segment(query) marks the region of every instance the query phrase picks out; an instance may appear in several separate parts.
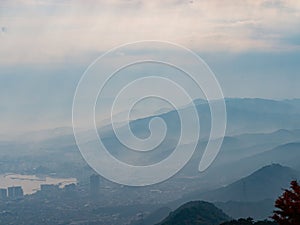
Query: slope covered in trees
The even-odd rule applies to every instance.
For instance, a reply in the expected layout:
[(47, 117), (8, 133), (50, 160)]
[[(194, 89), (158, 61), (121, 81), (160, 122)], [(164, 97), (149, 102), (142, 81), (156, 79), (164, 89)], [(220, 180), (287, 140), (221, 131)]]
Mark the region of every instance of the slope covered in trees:
[(230, 219), (228, 216), (219, 209), (212, 204), (207, 202), (201, 201), (193, 201), (187, 203), (183, 205), (173, 212), (171, 212), (169, 216), (160, 223), (157, 225), (218, 225), (221, 223)]

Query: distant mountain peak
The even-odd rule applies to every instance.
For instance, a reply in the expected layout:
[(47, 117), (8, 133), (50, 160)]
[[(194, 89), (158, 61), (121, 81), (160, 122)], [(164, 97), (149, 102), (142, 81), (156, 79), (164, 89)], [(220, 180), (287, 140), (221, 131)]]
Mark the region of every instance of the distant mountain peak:
[(248, 176), (241, 179), (225, 187), (223, 187), (207, 193), (203, 193), (201, 197), (206, 200), (211, 201), (220, 201), (224, 202), (229, 201), (260, 201), (266, 199), (275, 199), (281, 192), (282, 188), (286, 188), (289, 186), (289, 182), (293, 179), (299, 179), (299, 173), (289, 167), (283, 166), (277, 163), (274, 163), (263, 167), (257, 170)]
[(277, 163), (273, 163), (269, 165), (267, 165), (265, 166), (256, 171), (255, 173), (257, 173), (261, 171), (269, 170), (278, 169), (289, 169), (290, 171), (290, 168), (285, 166), (280, 165), (282, 164)]

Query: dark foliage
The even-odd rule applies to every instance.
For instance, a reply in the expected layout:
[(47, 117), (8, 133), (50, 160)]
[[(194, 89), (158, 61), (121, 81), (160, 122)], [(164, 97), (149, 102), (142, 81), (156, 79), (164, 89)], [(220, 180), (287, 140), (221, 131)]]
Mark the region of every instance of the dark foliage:
[(166, 219), (162, 221), (159, 225), (217, 225), (229, 219), (230, 218), (219, 209), (212, 204), (207, 202), (199, 201), (193, 201), (183, 205), (169, 215)]
[(271, 217), (276, 221), (277, 221), (279, 225), (299, 225), (300, 223), (300, 187), (296, 180), (295, 180), (291, 182), (290, 190), (286, 189), (282, 195), (277, 199), (275, 203), (275, 207), (279, 209), (274, 211), (274, 215)]
[(255, 222), (252, 218), (248, 218), (246, 219), (242, 219), (234, 220), (220, 224), (221, 225), (277, 225), (277, 223), (275, 222), (264, 220), (266, 221), (257, 221)]

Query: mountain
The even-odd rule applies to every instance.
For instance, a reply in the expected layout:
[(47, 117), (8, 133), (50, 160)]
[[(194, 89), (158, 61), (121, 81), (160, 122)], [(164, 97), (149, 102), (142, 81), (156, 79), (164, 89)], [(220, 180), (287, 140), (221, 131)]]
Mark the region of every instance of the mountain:
[(247, 217), (249, 216), (255, 219), (265, 219), (270, 216), (274, 208), (275, 199), (282, 193), (282, 189), (288, 188), (291, 180), (300, 178), (300, 173), (288, 167), (282, 166), (279, 164), (273, 164), (263, 167), (250, 175), (228, 185), (214, 190), (204, 192), (200, 190), (187, 194), (180, 199), (170, 204), (169, 207), (178, 205), (191, 200), (202, 200), (212, 202), (230, 216), (234, 218)]
[(169, 216), (160, 223), (156, 225), (159, 225), (194, 225), (218, 225), (223, 222), (230, 220), (230, 218), (224, 213), (219, 209), (212, 204), (207, 202), (201, 201), (193, 201), (185, 204), (181, 206), (177, 209), (169, 214)]
[[(227, 114), (227, 130), (226, 135), (229, 136), (248, 133), (261, 133), (272, 132), (281, 129), (294, 130), (300, 128), (300, 121), (298, 120), (300, 113), (300, 99), (277, 101), (278, 100), (241, 98), (225, 98)], [(129, 123), (134, 133), (138, 135), (149, 135), (148, 124), (152, 118), (157, 116), (163, 118), (172, 132), (177, 130), (178, 116), (178, 112), (175, 110), (161, 108), (148, 116), (142, 117), (138, 117), (138, 119), (134, 119)], [(62, 127), (57, 129), (42, 130), (21, 135), (17, 135), (18, 140), (32, 140), (37, 141), (59, 137), (73, 134), (72, 127)], [(207, 135), (210, 130), (210, 110), (207, 100), (197, 99), (193, 101), (196, 106), (200, 118), (201, 126), (201, 132), (203, 136)], [(107, 125), (99, 127), (99, 132), (103, 132), (110, 136), (112, 129), (109, 123)], [(181, 111), (190, 110), (192, 104), (189, 104), (179, 109)], [(140, 107), (139, 110), (141, 111), (144, 109)], [(190, 123), (194, 123), (193, 119)], [(143, 107), (150, 107), (146, 105)]]
[(278, 163), (289, 166), (295, 168), (300, 168), (300, 164), (298, 159), (300, 158), (300, 143), (290, 143), (282, 145), (281, 145), (268, 151), (246, 158), (239, 163), (244, 165), (246, 164), (250, 165), (250, 164), (259, 166), (260, 165), (264, 163)]
[[(297, 131), (295, 135), (288, 132), (291, 130), (296, 130), (300, 128), (300, 103), (297, 101), (279, 101), (263, 99), (237, 99), (232, 98), (226, 99), (227, 119), (226, 137), (219, 156), (214, 163), (212, 167), (231, 162), (255, 155), (289, 142), (300, 142), (299, 132)], [(100, 127), (98, 131), (104, 143), (112, 152), (112, 154), (122, 161), (135, 165), (144, 165), (156, 163), (167, 157), (174, 149), (177, 145), (181, 132), (180, 120), (178, 111), (173, 110), (160, 114), (134, 120), (129, 123), (132, 133), (140, 138), (144, 138), (149, 137), (151, 133), (149, 127), (150, 122), (153, 118), (158, 117), (164, 121), (167, 128), (167, 132), (165, 137), (159, 146), (151, 151), (141, 153), (132, 151), (120, 142), (111, 126)], [(205, 147), (211, 126), (211, 114), (209, 106), (207, 102), (202, 100), (195, 100), (196, 107), (200, 120), (201, 134), (197, 151), (202, 153)], [(119, 126), (118, 133), (126, 140), (131, 140), (129, 132), (126, 126)], [(239, 174), (235, 174), (236, 170), (232, 174), (233, 179), (228, 179), (227, 183), (248, 174), (263, 164)], [(151, 138), (153, 145), (160, 142), (161, 136), (157, 130)], [(183, 113), (191, 111), (191, 105), (187, 105), (179, 110)], [(190, 119), (185, 126), (195, 126), (195, 119)], [(192, 131), (187, 131), (187, 137), (194, 137)], [(194, 142), (193, 138), (184, 141), (187, 144)], [(136, 145), (133, 140), (130, 145)], [(196, 163), (199, 164), (198, 158)], [(190, 176), (195, 174), (189, 174)]]
[[(296, 144), (291, 148), (289, 143), (300, 143), (300, 100), (289, 100), (279, 101), (263, 99), (237, 99), (231, 98), (226, 100), (228, 124), (226, 136), (220, 152), (213, 164), (204, 173), (199, 173), (198, 168), (199, 162), (207, 142), (206, 137), (210, 130), (210, 112), (208, 102), (200, 99), (194, 101), (200, 118), (201, 132), (201, 137), (194, 156), (188, 164), (178, 175), (182, 178), (197, 177), (202, 182), (198, 185), (207, 189), (227, 184), (248, 175), (258, 168), (273, 162), (280, 163), (300, 170), (300, 164), (296, 161), (299, 157)], [(71, 127), (64, 127), (55, 129), (33, 132), (23, 136), (19, 136), (17, 140), (4, 141), (0, 142), (0, 154), (2, 158), (0, 170), (4, 171), (11, 166), (5, 157), (9, 157), (10, 163), (17, 157), (31, 164), (28, 159), (37, 161), (27, 167), (38, 167), (43, 165), (60, 174), (66, 170), (57, 169), (69, 163), (70, 167), (86, 166), (76, 145)], [(143, 152), (133, 151), (121, 143), (114, 133), (111, 126), (99, 127), (99, 134), (108, 150), (118, 159), (133, 165), (147, 165), (157, 163), (169, 156), (177, 145), (180, 134), (180, 120), (178, 116), (178, 112), (173, 110), (158, 114), (165, 122), (168, 128), (166, 136), (162, 143), (151, 151)], [(151, 116), (130, 121), (131, 131), (138, 137), (143, 138), (150, 136), (149, 121), (156, 116)], [(97, 149), (98, 140), (91, 139), (93, 130), (83, 130), (81, 135), (85, 137), (85, 143), (94, 142)], [(126, 139), (127, 131), (122, 126), (118, 128)], [(191, 106), (181, 107), (181, 111), (190, 110)], [(182, 148), (188, 148), (192, 144), (187, 142)], [(196, 122), (192, 119), (188, 122), (192, 125)], [(21, 163), (17, 162), (16, 167)]]
[(225, 202), (216, 202), (214, 203), (217, 207), (221, 209), (228, 215), (236, 219), (242, 218), (246, 218), (250, 217), (255, 219), (256, 220), (264, 220), (268, 218), (272, 215), (274, 209), (274, 200), (272, 199), (267, 199), (262, 201), (250, 202), (231, 201)]
[(267, 199), (276, 199), (281, 193), (283, 188), (287, 188), (291, 180), (300, 178), (300, 173), (288, 167), (282, 166), (279, 164), (272, 164), (264, 167), (256, 171), (250, 175), (235, 182), (225, 187), (219, 188), (215, 190), (200, 194), (199, 198), (205, 200), (214, 202), (219, 201), (223, 202), (230, 201), (252, 202), (259, 201)]
[[(293, 168), (300, 171), (300, 164), (298, 159), (300, 158), (300, 142), (292, 143), (285, 143), (284, 137), (281, 140), (283, 144), (268, 149), (267, 146), (272, 146), (271, 143), (263, 145), (252, 146), (248, 148), (232, 149), (223, 146), (220, 152), (215, 161), (210, 168), (202, 173), (202, 178), (208, 181), (215, 180), (220, 182), (215, 185), (225, 185), (230, 183), (242, 177), (249, 175), (259, 168), (269, 164), (276, 163)], [(242, 146), (246, 144), (241, 144)], [(268, 142), (268, 139), (265, 140)]]
[(152, 212), (144, 218), (143, 217), (142, 222), (139, 220), (131, 222), (130, 225), (141, 225), (139, 224), (148, 225), (152, 225), (158, 223), (164, 219), (172, 210), (170, 208), (166, 207), (161, 207)]
[[(246, 133), (255, 133), (270, 132), (281, 129), (285, 129), (292, 130), (300, 128), (300, 121), (298, 120), (300, 113), (300, 101), (280, 101), (264, 99), (234, 98), (225, 99), (227, 114), (227, 130), (226, 134), (231, 136)], [(194, 103), (199, 114), (202, 136), (203, 137), (207, 136), (210, 130), (210, 123), (211, 115), (209, 105), (207, 101), (199, 100), (195, 100)], [(176, 125), (178, 113), (173, 110), (156, 116), (163, 118), (162, 119), (170, 126), (170, 130), (173, 132), (177, 129)], [(134, 132), (138, 133), (143, 132), (147, 132), (147, 125), (152, 117), (153, 116), (142, 118), (131, 122), (131, 126)], [(188, 105), (185, 107), (179, 110), (183, 112), (188, 111), (194, 106)]]
[(225, 164), (236, 162), (245, 158), (253, 156), (273, 149), (279, 146), (291, 143), (295, 143), (300, 142), (300, 129), (294, 130), (289, 130), (281, 129), (270, 133), (258, 133), (244, 134), (233, 136), (228, 136), (224, 137), (223, 143), (220, 152), (215, 161), (212, 167), (216, 167)]

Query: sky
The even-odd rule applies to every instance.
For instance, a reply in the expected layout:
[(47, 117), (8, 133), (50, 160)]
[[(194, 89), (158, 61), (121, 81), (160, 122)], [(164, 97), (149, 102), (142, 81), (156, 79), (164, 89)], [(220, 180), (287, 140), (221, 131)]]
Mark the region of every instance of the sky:
[(187, 1), (169, 0), (162, 1), (114, 0), (108, 1), (60, 0), (0, 0), (0, 134), (60, 126), (70, 126), (73, 95), (77, 85), (84, 71), (95, 58), (118, 45), (143, 40), (158, 40), (172, 42), (185, 46), (198, 54), (210, 67), (218, 79), (225, 97), (242, 97), (279, 99), (300, 98), (300, 90), (297, 86), (300, 82), (300, 0), (261, 0), (203, 1), (191, 0)]

